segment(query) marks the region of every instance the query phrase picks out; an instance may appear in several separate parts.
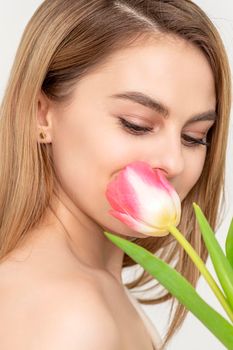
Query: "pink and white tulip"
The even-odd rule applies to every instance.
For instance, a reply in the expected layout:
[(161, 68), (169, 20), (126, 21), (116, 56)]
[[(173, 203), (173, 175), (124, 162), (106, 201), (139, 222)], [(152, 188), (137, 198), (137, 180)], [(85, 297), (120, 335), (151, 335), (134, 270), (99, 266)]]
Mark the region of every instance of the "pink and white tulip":
[(181, 206), (180, 199), (177, 193), (165, 177), (160, 169), (153, 170), (147, 163), (141, 161), (137, 161), (126, 166), (123, 170), (119, 172), (118, 176), (107, 185), (106, 196), (113, 209), (108, 212), (134, 230), (149, 236), (163, 236), (169, 233), (168, 227), (178, 225), (180, 221), (181, 211)]

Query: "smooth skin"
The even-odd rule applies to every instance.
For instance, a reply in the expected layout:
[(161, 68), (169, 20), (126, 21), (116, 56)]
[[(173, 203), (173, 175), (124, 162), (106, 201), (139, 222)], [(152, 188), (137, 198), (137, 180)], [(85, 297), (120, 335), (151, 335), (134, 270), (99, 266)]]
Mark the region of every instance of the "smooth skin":
[[(56, 171), (59, 178), (59, 188), (46, 215), (43, 227), (30, 232), (28, 241), (19, 249), (15, 250), (9, 259), (0, 265), (0, 337), (3, 350), (10, 350), (16, 346), (18, 350), (56, 349), (109, 350), (113, 349), (132, 350), (152, 350), (151, 340), (140, 318), (125, 293), (121, 274), (123, 258), (123, 252), (111, 243), (103, 234), (103, 229), (125, 237), (147, 237), (132, 230), (107, 213), (110, 207), (105, 196), (106, 185), (129, 163), (140, 160), (162, 170), (183, 200), (195, 184), (201, 175), (206, 156), (206, 146), (192, 143), (187, 137), (205, 140), (208, 131), (214, 124), (216, 101), (213, 72), (202, 52), (182, 39), (170, 36), (140, 42), (114, 53), (106, 62), (76, 84), (72, 99), (64, 105), (49, 101), (42, 92), (38, 97), (38, 135), (42, 129), (47, 135), (44, 142), (51, 143)], [(153, 110), (135, 101), (138, 92), (158, 101)], [(131, 99), (111, 97), (131, 91)], [(128, 129), (129, 123), (145, 128), (132, 133), (132, 128)], [(191, 118), (204, 114), (206, 120), (189, 122)]]

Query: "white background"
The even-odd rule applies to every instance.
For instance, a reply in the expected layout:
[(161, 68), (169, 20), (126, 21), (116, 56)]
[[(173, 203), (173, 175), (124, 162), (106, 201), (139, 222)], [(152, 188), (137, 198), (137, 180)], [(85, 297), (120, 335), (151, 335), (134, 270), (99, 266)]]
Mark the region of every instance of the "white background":
[[(24, 28), (34, 11), (43, 2), (40, 0), (10, 0), (6, 1), (0, 0), (0, 92), (0, 100), (2, 98), (11, 66), (13, 61), (16, 50)], [(189, 313), (182, 328), (173, 338), (168, 347), (169, 350), (195, 350), (198, 348), (202, 350), (206, 349), (217, 350), (225, 349), (215, 337), (190, 313)], [(231, 68), (233, 64), (233, 3), (229, 0), (199, 0), (195, 2), (201, 6), (207, 13), (219, 30), (224, 41), (231, 63)], [(226, 232), (233, 214), (233, 184), (232, 180), (233, 168), (233, 123), (231, 117), (231, 130), (229, 140), (227, 163), (227, 182), (226, 186), (227, 202), (226, 212), (223, 223), (217, 232), (217, 238), (223, 248), (226, 236)], [(164, 333), (167, 317), (168, 303), (157, 306), (142, 306), (162, 335)], [(221, 307), (210, 289), (201, 276), (197, 290), (204, 299), (225, 317), (226, 317)], [(211, 272), (216, 277), (209, 258), (207, 262), (207, 267)]]

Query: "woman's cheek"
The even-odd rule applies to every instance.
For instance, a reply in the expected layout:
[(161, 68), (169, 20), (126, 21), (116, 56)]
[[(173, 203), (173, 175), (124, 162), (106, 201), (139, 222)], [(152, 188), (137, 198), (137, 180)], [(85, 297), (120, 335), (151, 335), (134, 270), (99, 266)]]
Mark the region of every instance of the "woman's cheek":
[(183, 183), (183, 188), (181, 188), (181, 194), (180, 196), (182, 201), (186, 196), (187, 196), (190, 191), (195, 185), (200, 177), (202, 173), (205, 162), (206, 154), (206, 150), (204, 149), (203, 148), (202, 152), (196, 154), (196, 156), (191, 159), (186, 160), (185, 172), (184, 176), (181, 180), (181, 183)]

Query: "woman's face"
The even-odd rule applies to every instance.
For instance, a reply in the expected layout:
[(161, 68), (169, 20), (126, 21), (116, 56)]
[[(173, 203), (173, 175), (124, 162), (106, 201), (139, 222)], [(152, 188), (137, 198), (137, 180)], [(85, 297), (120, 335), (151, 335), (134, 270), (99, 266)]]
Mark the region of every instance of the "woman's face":
[(106, 187), (113, 177), (129, 163), (140, 160), (149, 163), (151, 167), (162, 169), (167, 177), (183, 200), (201, 175), (206, 155), (206, 145), (195, 143), (194, 139), (205, 141), (206, 134), (214, 122), (216, 102), (213, 73), (204, 55), (196, 48), (182, 39), (169, 37), (123, 49), (113, 54), (104, 65), (82, 79), (76, 86), (71, 102), (65, 106), (60, 104), (50, 105), (51, 129), (50, 134), (56, 171), (59, 177), (63, 194), (72, 201), (75, 208), (82, 212), (106, 230), (122, 234), (131, 235), (136, 233), (108, 214), (110, 207), (105, 196)]

